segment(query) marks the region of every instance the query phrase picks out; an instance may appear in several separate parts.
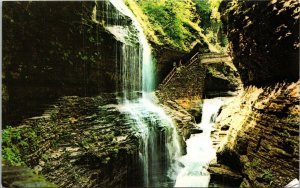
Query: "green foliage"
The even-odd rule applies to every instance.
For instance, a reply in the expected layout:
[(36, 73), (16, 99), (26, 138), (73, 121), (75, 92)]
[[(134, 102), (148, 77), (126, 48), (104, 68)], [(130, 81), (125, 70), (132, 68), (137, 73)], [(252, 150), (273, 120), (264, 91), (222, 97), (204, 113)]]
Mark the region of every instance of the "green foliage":
[(220, 12), (218, 11), (221, 1), (222, 0), (197, 0), (195, 1), (196, 3), (197, 11), (201, 18), (201, 27), (203, 27), (204, 31), (204, 33), (209, 43), (213, 44), (215, 48), (219, 51), (225, 51), (227, 48), (228, 40), (227, 42), (227, 37), (223, 34), (221, 30), (222, 24), (220, 17)]
[(254, 159), (250, 164), (251, 167), (254, 168), (258, 167), (259, 163), (260, 165), (260, 160), (258, 159)]
[[(151, 0), (139, 1), (135, 0), (140, 8), (141, 8), (142, 12), (146, 15), (150, 24), (147, 28), (144, 27), (146, 33), (152, 33), (146, 30), (153, 30), (155, 34), (159, 39), (161, 43), (166, 44), (185, 51), (191, 49), (191, 43), (199, 38), (199, 32), (201, 32), (201, 29), (198, 24), (200, 23), (199, 17), (196, 13), (196, 9), (195, 5), (192, 0), (176, 0), (168, 1), (164, 0), (156, 1)], [(137, 17), (141, 17), (143, 15), (137, 15), (139, 11), (133, 10)], [(128, 0), (129, 4), (133, 1)]]
[(5, 129), (3, 129), (2, 134), (2, 141), (3, 159), (9, 161), (11, 164), (16, 166), (25, 165), (25, 163), (21, 160), (21, 156), (27, 155), (37, 150), (39, 146), (39, 142), (41, 138), (38, 135), (39, 130), (38, 127), (30, 128), (19, 128), (15, 127), (15, 128), (9, 126)]
[(224, 34), (223, 36), (220, 31), (221, 26), (220, 15), (218, 10), (221, 0), (155, 0), (157, 1), (149, 0), (125, 0), (138, 19), (142, 26), (148, 38), (158, 45), (164, 45), (184, 51), (189, 51), (193, 46), (194, 42), (204, 41), (208, 45), (210, 50), (214, 52), (224, 51), (223, 47), (228, 43)]
[(106, 158), (102, 159), (102, 163), (104, 164), (108, 164), (111, 159), (109, 158), (111, 157), (104, 157)]
[(201, 16), (201, 27), (205, 28), (209, 28), (210, 26), (210, 20), (211, 10), (212, 12), (211, 6), (209, 2), (204, 0), (196, 0), (195, 3), (196, 1), (196, 6), (198, 14)]
[(273, 177), (272, 171), (270, 170), (263, 170), (263, 172), (260, 176), (260, 178), (261, 178), (267, 182), (271, 183), (270, 182), (272, 181)]
[[(18, 166), (25, 165), (20, 156), (20, 152), (16, 144), (21, 140), (21, 138), (20, 131), (11, 127), (8, 126), (7, 128), (2, 131), (2, 155), (3, 159), (8, 161), (12, 164), (10, 165)], [(20, 144), (25, 145), (27, 145), (23, 142), (20, 142)]]

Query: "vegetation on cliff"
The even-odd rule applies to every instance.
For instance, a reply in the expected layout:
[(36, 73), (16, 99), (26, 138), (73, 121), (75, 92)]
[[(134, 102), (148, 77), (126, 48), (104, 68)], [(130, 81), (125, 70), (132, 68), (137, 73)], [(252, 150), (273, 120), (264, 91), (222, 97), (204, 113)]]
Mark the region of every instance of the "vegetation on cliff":
[(145, 0), (147, 1), (131, 0), (126, 0), (127, 3), (137, 17), (150, 41), (156, 45), (161, 45), (170, 48), (174, 48), (181, 51), (188, 51), (192, 49), (194, 45), (198, 42), (206, 43), (211, 51), (219, 52), (222, 48), (221, 45), (225, 46), (226, 41), (225, 37), (217, 36), (221, 26), (220, 15), (218, 11), (218, 7), (220, 3), (220, 0), (194, 1), (190, 0), (168, 1), (163, 0), (159, 1)]

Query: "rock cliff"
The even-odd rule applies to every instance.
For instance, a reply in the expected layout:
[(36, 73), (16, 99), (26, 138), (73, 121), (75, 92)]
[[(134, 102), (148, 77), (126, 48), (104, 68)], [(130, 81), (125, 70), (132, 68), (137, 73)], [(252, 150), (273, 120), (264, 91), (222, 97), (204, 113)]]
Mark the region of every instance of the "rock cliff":
[(295, 0), (283, 0), (261, 1), (239, 1), (233, 0), (231, 1), (223, 1), (220, 7), (222, 14), (222, 20), (224, 24), (225, 31), (227, 34), (231, 51), (233, 62), (237, 68), (245, 85), (266, 85), (278, 82), (283, 80), (296, 81), (299, 77), (299, 59), (298, 55), (299, 43), (299, 2)]
[(221, 3), (222, 18), (225, 24), (234, 64), (237, 68), (245, 87), (240, 93), (229, 105), (223, 107), (221, 112), (217, 119), (216, 130), (212, 135), (215, 145), (218, 150), (218, 164), (213, 164), (211, 170), (216, 177), (229, 168), (223, 165), (229, 166), (234, 172), (232, 178), (237, 180), (235, 186), (248, 187), (283, 187), (295, 178), (299, 178), (299, 146), (298, 141), (300, 120), (299, 115), (299, 86), (298, 76), (299, 66), (298, 62), (299, 38), (299, 2), (293, 1), (275, 0), (271, 1), (233, 1)]
[(221, 112), (217, 119), (216, 126), (217, 131), (213, 135), (218, 151), (218, 162), (226, 165), (243, 176), (243, 181), (240, 187), (282, 187), (286, 185), (295, 178), (299, 178), (299, 146), (298, 142), (300, 118), (299, 115), (300, 111), (299, 100), (299, 82), (295, 83), (283, 83), (270, 87), (258, 88), (254, 86), (248, 87), (241, 91), (240, 95), (234, 98), (230, 104), (223, 107)]
[(3, 103), (3, 115), (4, 125), (16, 123), (21, 119), (42, 113), (44, 104), (60, 96), (69, 95), (89, 96), (101, 92), (116, 91), (116, 80), (118, 76), (115, 70), (115, 57), (117, 46), (117, 42), (112, 35), (105, 31), (102, 26), (92, 21), (92, 13), (95, 3), (91, 2), (4, 2), (3, 7), (3, 90), (4, 94)]

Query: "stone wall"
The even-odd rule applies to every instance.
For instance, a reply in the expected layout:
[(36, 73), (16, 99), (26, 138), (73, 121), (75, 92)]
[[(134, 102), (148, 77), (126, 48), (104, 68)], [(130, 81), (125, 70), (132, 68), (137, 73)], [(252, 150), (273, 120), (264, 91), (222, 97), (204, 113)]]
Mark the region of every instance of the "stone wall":
[(176, 100), (180, 99), (189, 98), (202, 99), (203, 93), (204, 83), (206, 70), (204, 66), (199, 63), (199, 61), (198, 61), (189, 66), (185, 65), (178, 67), (176, 67), (176, 70), (174, 76), (166, 83), (161, 85), (159, 89), (160, 89), (160, 93), (162, 96), (164, 98), (172, 100)]

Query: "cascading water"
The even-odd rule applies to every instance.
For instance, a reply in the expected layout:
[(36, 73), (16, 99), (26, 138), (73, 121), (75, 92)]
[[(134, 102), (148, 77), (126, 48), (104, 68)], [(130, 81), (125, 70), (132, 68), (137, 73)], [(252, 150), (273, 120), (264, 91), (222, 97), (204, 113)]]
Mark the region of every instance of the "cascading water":
[[(154, 68), (151, 55), (151, 49), (140, 25), (133, 14), (122, 0), (110, 0), (105, 2), (105, 6), (102, 7), (106, 13), (106, 18), (104, 18), (106, 29), (115, 35), (116, 39), (122, 42), (117, 59), (118, 71), (121, 76), (120, 86), (119, 87), (123, 94), (120, 100), (120, 110), (129, 114), (131, 118), (135, 120), (135, 124), (132, 128), (136, 129), (137, 134), (140, 139), (140, 159), (143, 167), (143, 186), (151, 186), (158, 187), (167, 186), (169, 187), (174, 185), (179, 164), (177, 160), (181, 155), (181, 149), (176, 129), (172, 121), (166, 114), (163, 109), (154, 103), (150, 93), (154, 90)], [(128, 27), (128, 22), (124, 24), (124, 19), (131, 19), (132, 24)], [(96, 20), (97, 16), (96, 7), (92, 15)], [(114, 8), (110, 7), (112, 4)]]
[(210, 176), (207, 170), (209, 164), (212, 160), (216, 158), (216, 152), (213, 147), (212, 142), (210, 138), (212, 127), (218, 112), (220, 108), (226, 100), (225, 98), (214, 98), (212, 99), (205, 99), (203, 105), (202, 114), (202, 118), (201, 122), (198, 126), (204, 131), (200, 134), (192, 134), (190, 138), (186, 141), (187, 147), (187, 154), (181, 158), (180, 162), (181, 161), (184, 166), (180, 171), (177, 177), (175, 187), (208, 187), (210, 179)]

